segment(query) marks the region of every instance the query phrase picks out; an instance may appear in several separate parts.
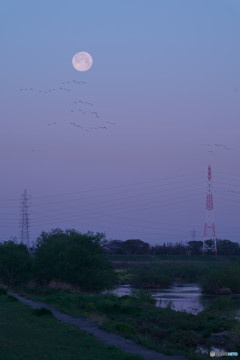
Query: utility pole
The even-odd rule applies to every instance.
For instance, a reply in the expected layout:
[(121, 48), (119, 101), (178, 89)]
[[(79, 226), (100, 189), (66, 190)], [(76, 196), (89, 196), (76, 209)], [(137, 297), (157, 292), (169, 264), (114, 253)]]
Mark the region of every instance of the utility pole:
[(29, 209), (28, 202), (29, 198), (27, 194), (27, 191), (26, 188), (21, 196), (21, 208), (20, 217), (21, 215), (20, 222), (20, 243), (21, 243), (27, 246), (28, 250), (30, 248), (29, 229), (29, 218), (28, 207)]
[(215, 232), (215, 224), (213, 208), (213, 204), (212, 185), (212, 172), (211, 165), (209, 165), (208, 168), (208, 183), (207, 187), (206, 206), (206, 215), (204, 227), (204, 231), (203, 250), (203, 254), (207, 253), (209, 251), (216, 255), (217, 255), (216, 235)]

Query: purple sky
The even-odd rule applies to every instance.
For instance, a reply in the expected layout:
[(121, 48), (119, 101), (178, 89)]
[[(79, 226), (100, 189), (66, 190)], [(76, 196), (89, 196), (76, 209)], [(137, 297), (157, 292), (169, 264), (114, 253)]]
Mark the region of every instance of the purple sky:
[[(217, 237), (240, 241), (240, 225), (239, 221), (240, 197), (239, 139), (240, 135), (239, 115), (240, 105), (240, 21), (240, 4), (238, 0), (118, 0), (58, 1), (2, 0), (0, 16), (1, 58), (1, 123), (0, 162), (1, 176), (0, 199), (0, 241), (19, 235), (20, 197), (26, 187), (31, 197), (29, 212), (31, 241), (35, 240), (42, 230), (47, 231), (54, 227), (73, 228), (83, 232), (88, 230), (105, 232), (108, 239), (140, 238), (153, 244), (174, 241), (190, 241), (193, 227), (196, 231), (196, 239), (202, 239), (204, 222), (208, 162), (212, 163), (216, 230)], [(77, 72), (71, 65), (72, 55), (80, 51), (87, 51), (93, 55), (93, 67), (87, 72)], [(213, 144), (226, 144), (231, 150)]]

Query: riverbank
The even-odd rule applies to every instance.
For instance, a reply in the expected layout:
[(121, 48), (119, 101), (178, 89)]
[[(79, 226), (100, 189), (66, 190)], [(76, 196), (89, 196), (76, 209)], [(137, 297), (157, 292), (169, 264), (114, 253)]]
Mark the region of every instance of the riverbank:
[(5, 295), (0, 295), (0, 339), (1, 345), (0, 360), (41, 360), (45, 359), (52, 360), (129, 360), (144, 360), (139, 356), (134, 356), (126, 353), (112, 346), (107, 346), (98, 341), (83, 331), (78, 330), (69, 325), (61, 323), (47, 312), (40, 314), (35, 312), (27, 306), (22, 304), (11, 296)]
[(60, 291), (51, 291), (44, 289), (23, 289), (22, 293), (36, 300), (42, 301), (55, 306), (60, 310), (68, 314), (75, 316), (81, 316), (89, 319), (104, 330), (117, 334), (149, 348), (154, 349), (167, 355), (180, 354), (193, 359), (200, 359), (204, 357), (196, 354), (197, 347), (201, 346), (209, 348), (215, 344), (211, 336), (213, 334), (226, 332), (223, 340), (222, 338), (222, 346), (227, 346), (229, 351), (238, 351), (232, 335), (239, 323), (235, 320), (230, 310), (224, 307), (223, 301), (216, 301), (211, 308), (207, 309), (196, 315), (189, 314), (185, 312), (177, 312), (169, 308), (156, 308), (154, 299), (145, 292), (141, 291), (132, 296), (124, 296), (120, 298), (113, 295), (100, 295), (72, 294)]
[(132, 355), (131, 357), (126, 354), (125, 360), (143, 360), (141, 359), (150, 360), (189, 360), (181, 356), (166, 356), (162, 354), (152, 350), (148, 350), (148, 349), (138, 345), (133, 342), (100, 329), (91, 321), (78, 317), (73, 317), (63, 313), (58, 310), (54, 307), (44, 303), (31, 300), (21, 296), (17, 293), (9, 292), (11, 298), (16, 299), (33, 308), (34, 309), (33, 313), (39, 315), (46, 315), (52, 314), (54, 317), (62, 322), (69, 324), (88, 333), (88, 334), (92, 335), (101, 342), (108, 346), (108, 348), (112, 348), (114, 346)]

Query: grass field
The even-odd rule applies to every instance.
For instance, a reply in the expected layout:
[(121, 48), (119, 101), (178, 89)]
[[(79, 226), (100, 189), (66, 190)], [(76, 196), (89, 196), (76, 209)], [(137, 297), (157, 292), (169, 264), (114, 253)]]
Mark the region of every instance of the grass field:
[(38, 316), (34, 315), (34, 311), (26, 306), (3, 294), (0, 298), (0, 342), (1, 346), (0, 357), (1, 360), (104, 360), (141, 360), (142, 358), (137, 356), (133, 356), (125, 353), (113, 347), (103, 345), (87, 334), (67, 325), (60, 323), (50, 315)]

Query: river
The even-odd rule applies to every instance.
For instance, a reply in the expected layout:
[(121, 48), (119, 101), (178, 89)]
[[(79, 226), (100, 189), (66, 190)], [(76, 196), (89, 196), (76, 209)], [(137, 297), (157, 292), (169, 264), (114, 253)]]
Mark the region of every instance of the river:
[[(192, 284), (184, 284), (180, 286), (175, 285), (169, 288), (165, 289), (160, 289), (156, 290), (150, 289), (148, 290), (156, 301), (156, 306), (165, 308), (163, 307), (171, 306), (171, 308), (177, 311), (185, 311), (194, 314), (196, 314), (201, 311), (205, 308), (212, 303), (216, 296), (208, 295), (202, 295), (201, 290), (199, 284)], [(122, 285), (111, 291), (111, 292), (118, 296), (131, 295), (132, 287), (128, 285)], [(240, 295), (228, 295), (227, 297), (231, 299), (232, 303), (232, 308), (235, 310), (236, 316), (240, 318)]]

